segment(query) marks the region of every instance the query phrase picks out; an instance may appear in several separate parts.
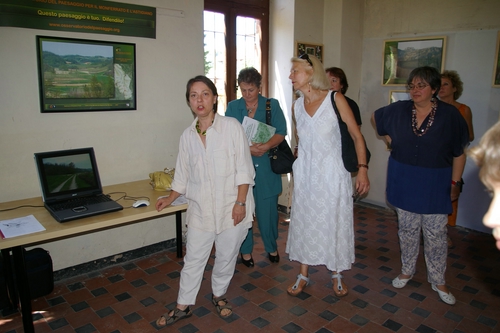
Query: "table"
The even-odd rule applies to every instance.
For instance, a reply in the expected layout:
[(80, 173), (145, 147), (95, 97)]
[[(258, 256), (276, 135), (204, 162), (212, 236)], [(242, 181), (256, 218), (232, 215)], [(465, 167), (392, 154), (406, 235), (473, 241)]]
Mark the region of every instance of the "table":
[[(177, 256), (182, 258), (182, 217), (181, 213), (187, 209), (187, 204), (167, 207), (160, 212), (156, 211), (154, 204), (159, 196), (168, 194), (168, 192), (154, 191), (147, 180), (142, 180), (103, 187), (103, 191), (115, 200), (124, 195), (124, 191), (129, 197), (148, 197), (151, 202), (151, 206), (136, 208), (124, 208), (132, 205), (133, 201), (118, 201), (124, 206), (123, 210), (62, 223), (57, 222), (44, 207), (28, 208), (21, 208), (8, 211), (0, 212), (0, 221), (29, 215), (33, 215), (43, 225), (46, 230), (41, 232), (5, 239), (0, 239), (0, 248), (4, 254), (12, 251), (14, 262), (14, 270), (17, 281), (16, 285), (21, 309), (24, 331), (28, 333), (34, 332), (34, 327), (32, 319), (31, 298), (29, 294), (28, 281), (24, 258), (24, 247), (82, 235), (144, 221), (175, 213), (176, 217), (176, 234)], [(0, 210), (26, 205), (43, 206), (42, 197), (36, 197), (9, 202), (0, 203)]]

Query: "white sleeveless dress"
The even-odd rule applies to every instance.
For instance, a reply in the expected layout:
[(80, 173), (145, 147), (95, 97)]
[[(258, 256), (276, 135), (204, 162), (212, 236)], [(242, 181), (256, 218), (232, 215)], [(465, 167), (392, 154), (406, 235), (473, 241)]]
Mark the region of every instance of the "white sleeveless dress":
[(355, 258), (354, 249), (353, 207), (351, 174), (344, 169), (341, 154), (341, 142), (337, 116), (332, 106), (329, 92), (327, 96), (312, 118), (305, 112), (303, 96), (295, 102), (294, 109), (299, 140), (298, 157), (293, 166), (294, 186), (289, 229), (286, 250), (291, 260), (310, 265), (325, 265), (330, 270), (339, 272), (350, 269)]

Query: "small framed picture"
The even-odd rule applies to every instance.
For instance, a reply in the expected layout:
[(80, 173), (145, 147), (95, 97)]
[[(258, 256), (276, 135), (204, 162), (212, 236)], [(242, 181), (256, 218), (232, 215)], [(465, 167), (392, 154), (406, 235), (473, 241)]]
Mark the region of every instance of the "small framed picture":
[(303, 54), (313, 55), (319, 59), (322, 63), (323, 48), (323, 44), (314, 44), (296, 41), (296, 56), (298, 57), (302, 55)]
[(446, 36), (440, 37), (416, 38), (405, 39), (389, 40), (384, 41), (383, 58), (383, 70), (382, 85), (404, 85), (411, 71), (417, 67), (426, 66), (430, 66), (435, 68), (441, 73), (444, 68), (444, 64), (446, 45)]
[(493, 76), (493, 87), (500, 87), (500, 30), (498, 33), (497, 39), (497, 43), (495, 56)]
[(409, 92), (405, 90), (391, 90), (389, 93), (389, 104), (399, 101), (403, 100), (407, 100), (411, 99), (410, 96)]

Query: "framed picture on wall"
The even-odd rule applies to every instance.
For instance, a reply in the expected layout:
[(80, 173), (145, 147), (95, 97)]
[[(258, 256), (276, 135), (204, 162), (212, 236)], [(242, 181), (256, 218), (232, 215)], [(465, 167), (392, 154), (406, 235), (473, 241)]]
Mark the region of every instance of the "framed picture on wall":
[(499, 30), (497, 37), (497, 43), (496, 48), (494, 65), (494, 69), (493, 74), (494, 72), (493, 81), (493, 87), (500, 87), (500, 32)]
[(296, 41), (296, 56), (298, 57), (304, 54), (312, 55), (316, 56), (322, 63), (323, 48), (323, 44), (314, 44)]
[(43, 36), (37, 36), (37, 53), (39, 86), (41, 113), (97, 111), (136, 110), (136, 51), (135, 44), (128, 43)]
[(382, 85), (405, 85), (410, 72), (417, 67), (426, 66), (435, 67), (440, 73), (444, 68), (444, 64), (446, 45), (446, 35), (439, 37), (427, 37), (403, 39), (386, 40), (384, 43), (383, 56), (383, 70)]
[(391, 104), (391, 103), (403, 100), (407, 100), (411, 99), (409, 94), (408, 91), (404, 90), (391, 90), (389, 93), (389, 104)]

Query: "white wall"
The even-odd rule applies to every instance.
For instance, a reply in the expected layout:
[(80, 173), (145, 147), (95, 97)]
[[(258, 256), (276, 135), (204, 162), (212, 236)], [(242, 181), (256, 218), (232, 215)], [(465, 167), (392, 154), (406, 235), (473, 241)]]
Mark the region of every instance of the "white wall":
[(364, 0), (331, 0), (325, 1), (323, 34), (324, 38), (324, 67), (338, 67), (342, 68), (346, 75), (349, 85), (346, 95), (356, 101), (360, 100), (359, 99), (361, 68), (363, 33), (363, 22)]
[[(136, 0), (127, 2), (158, 8), (156, 39), (40, 30), (6, 27), (0, 27), (0, 45), (5, 45), (0, 50), (0, 154), (0, 203), (30, 197), (41, 196), (33, 158), (34, 152), (92, 146), (95, 150), (103, 185), (114, 184), (147, 178), (150, 172), (175, 165), (180, 134), (191, 123), (193, 116), (185, 101), (185, 86), (188, 79), (203, 72), (203, 27), (202, 22), (203, 0), (182, 1), (178, 0)], [(36, 46), (35, 35), (57, 36), (99, 40), (109, 40), (135, 43), (137, 56), (137, 111), (91, 112), (52, 114), (41, 114), (39, 110)], [(55, 270), (170, 239), (175, 238), (175, 216), (170, 216), (152, 221), (42, 245), (52, 254)], [(168, 16), (169, 12), (164, 8), (182, 11), (183, 15)]]
[[(290, 59), (294, 54), (294, 21), (295, 9), (290, 0), (270, 0), (270, 24), (269, 67), (269, 96), (278, 99), (287, 121), (287, 141), (293, 145), (292, 140), (292, 125), (291, 116), (292, 86), (288, 78), (291, 65)], [(283, 206), (289, 209), (291, 205), (291, 193), (290, 174), (282, 176), (283, 191), (279, 197), (278, 204)]]
[[(453, 69), (458, 71), (464, 83), (464, 92), (459, 101), (471, 107), (476, 138), (472, 144), (476, 144), (485, 131), (498, 120), (500, 105), (500, 89), (491, 87), (497, 32), (500, 27), (500, 22), (497, 15), (500, 11), (500, 1), (495, 0), (477, 1), (468, 0), (456, 1), (451, 0), (441, 1), (424, 0), (419, 2), (410, 1), (369, 0), (365, 1), (365, 13), (360, 102), (363, 121), (363, 131), (372, 154), (370, 165), (371, 190), (365, 201), (379, 205), (385, 206), (385, 188), (387, 161), (389, 154), (380, 138), (376, 137), (370, 118), (373, 111), (387, 104), (390, 89), (404, 89), (404, 87), (381, 86), (383, 44), (385, 39), (406, 38), (421, 36), (447, 36), (447, 47), (445, 63), (445, 69)], [(458, 224), (472, 229), (489, 232), (481, 223), (482, 218), (490, 201), (477, 177), (477, 169), (473, 162), (468, 160), (464, 174), (464, 191), (459, 202)]]

